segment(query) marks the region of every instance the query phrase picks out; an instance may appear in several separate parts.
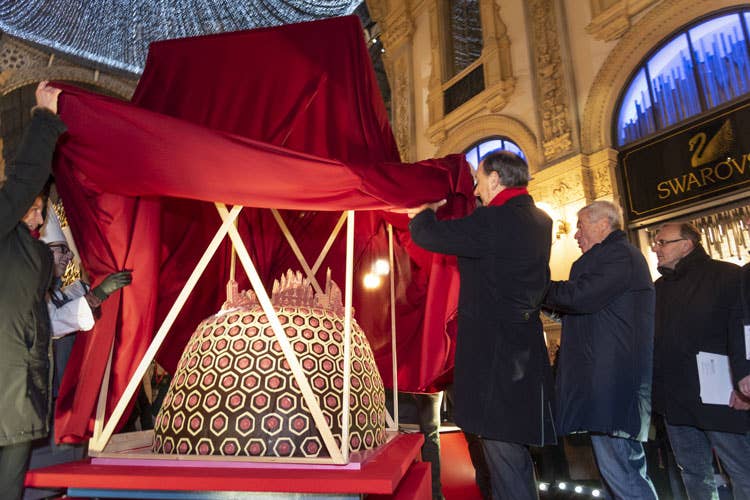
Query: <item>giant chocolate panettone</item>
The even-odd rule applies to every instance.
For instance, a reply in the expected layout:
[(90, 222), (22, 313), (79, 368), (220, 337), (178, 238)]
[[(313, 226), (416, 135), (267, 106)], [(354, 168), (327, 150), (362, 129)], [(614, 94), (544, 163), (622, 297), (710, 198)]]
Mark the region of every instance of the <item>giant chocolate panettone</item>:
[[(267, 318), (251, 291), (229, 299), (219, 313), (204, 320), (195, 331), (186, 346), (155, 422), (153, 451), (157, 453), (189, 455), (237, 455), (267, 457), (329, 457), (328, 453)], [(301, 275), (290, 273), (274, 284), (272, 299), (275, 310), (337, 442), (340, 446), (342, 420), (344, 312), (339, 288), (329, 278), (325, 294), (314, 295), (311, 287)], [(385, 442), (385, 398), (382, 380), (376, 368), (368, 341), (356, 321), (352, 321), (351, 341), (350, 450), (355, 451), (373, 448)]]

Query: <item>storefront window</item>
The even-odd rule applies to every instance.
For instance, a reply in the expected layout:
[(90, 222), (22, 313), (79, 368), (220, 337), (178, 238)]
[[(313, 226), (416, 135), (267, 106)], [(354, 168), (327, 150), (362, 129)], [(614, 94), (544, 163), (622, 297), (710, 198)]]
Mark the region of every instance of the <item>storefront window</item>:
[(708, 21), (694, 28), (689, 31), (697, 68), (703, 91), (708, 106), (713, 107), (749, 92), (750, 88), (750, 63), (739, 14), (732, 14)]
[(522, 158), (527, 159), (519, 146), (511, 140), (504, 137), (495, 137), (482, 140), (467, 149), (465, 153), (466, 157), (472, 168), (476, 170), (482, 158), (488, 153), (499, 150), (506, 150), (517, 154)]
[(660, 50), (648, 61), (647, 66), (654, 98), (654, 105), (658, 127), (663, 128), (686, 119), (701, 111), (698, 91), (694, 77), (693, 66), (688, 45), (687, 35), (683, 34), (674, 39)]
[(646, 74), (645, 69), (641, 69), (633, 80), (626, 94), (621, 107), (618, 123), (620, 124), (619, 130), (619, 144), (625, 144), (652, 133), (656, 131), (656, 127), (652, 107), (649, 88), (646, 78)]
[(651, 55), (637, 71), (628, 85), (619, 106), (616, 139), (618, 146), (623, 146), (655, 133), (660, 129), (682, 122), (693, 116), (750, 93), (750, 60), (745, 32), (750, 19), (750, 12), (744, 12), (742, 16), (738, 13), (725, 14), (699, 23), (669, 39)]

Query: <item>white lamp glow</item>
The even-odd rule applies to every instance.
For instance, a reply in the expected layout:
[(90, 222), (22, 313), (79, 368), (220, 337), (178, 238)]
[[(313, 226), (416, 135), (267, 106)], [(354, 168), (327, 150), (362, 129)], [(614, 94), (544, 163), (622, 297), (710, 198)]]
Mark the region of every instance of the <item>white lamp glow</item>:
[(381, 279), (378, 275), (371, 273), (367, 273), (363, 279), (363, 284), (365, 288), (370, 289), (374, 289), (379, 287), (381, 283)]
[(379, 259), (374, 262), (373, 267), (373, 272), (378, 275), (387, 275), (390, 271), (390, 266), (388, 261), (384, 259)]

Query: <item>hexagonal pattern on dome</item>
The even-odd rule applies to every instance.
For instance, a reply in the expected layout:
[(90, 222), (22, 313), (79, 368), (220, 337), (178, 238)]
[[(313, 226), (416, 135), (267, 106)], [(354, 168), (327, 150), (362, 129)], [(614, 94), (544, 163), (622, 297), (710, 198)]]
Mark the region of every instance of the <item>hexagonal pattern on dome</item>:
[[(174, 454), (268, 456), (279, 457), (327, 457), (328, 453), (265, 315), (260, 306), (252, 305), (208, 318), (200, 324), (186, 346), (155, 424), (154, 452)], [(292, 307), (286, 305), (275, 307), (280, 321), (305, 374), (337, 441), (341, 439), (341, 404), (343, 389), (343, 313), (318, 307)], [(385, 397), (382, 381), (376, 369), (369, 343), (357, 323), (353, 320), (351, 340), (351, 411), (349, 443), (352, 451), (373, 448), (385, 442)]]

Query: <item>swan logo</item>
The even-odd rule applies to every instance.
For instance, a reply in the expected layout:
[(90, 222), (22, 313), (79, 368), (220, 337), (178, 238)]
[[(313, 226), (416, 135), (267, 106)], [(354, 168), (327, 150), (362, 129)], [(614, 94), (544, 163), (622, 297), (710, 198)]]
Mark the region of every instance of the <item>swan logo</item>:
[(709, 140), (706, 132), (699, 132), (691, 136), (687, 144), (692, 155), (690, 160), (691, 166), (694, 170), (676, 177), (659, 182), (657, 185), (658, 199), (665, 200), (672, 197), (703, 190), (717, 184), (732, 184), (738, 176), (750, 175), (750, 154), (743, 154), (736, 158), (733, 154), (735, 148), (736, 136), (731, 121), (727, 118), (715, 134)]
[(705, 132), (700, 132), (692, 136), (688, 141), (689, 149), (692, 153), (691, 162), (691, 167), (697, 167), (709, 163), (719, 161), (732, 151), (735, 141), (735, 135), (729, 119), (726, 119), (720, 128), (707, 144), (707, 136)]

